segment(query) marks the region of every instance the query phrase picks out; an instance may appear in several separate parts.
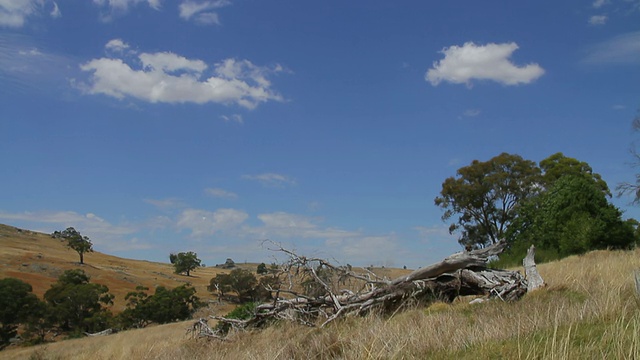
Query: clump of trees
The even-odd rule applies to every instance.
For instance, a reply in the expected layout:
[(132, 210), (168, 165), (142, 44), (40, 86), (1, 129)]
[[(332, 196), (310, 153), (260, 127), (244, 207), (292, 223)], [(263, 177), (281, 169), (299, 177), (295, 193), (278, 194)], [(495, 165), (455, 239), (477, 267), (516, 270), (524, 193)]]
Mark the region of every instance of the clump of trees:
[(60, 238), (67, 241), (67, 247), (77, 252), (79, 256), (80, 260), (80, 264), (84, 264), (84, 254), (89, 252), (93, 252), (93, 246), (91, 240), (86, 236), (81, 235), (74, 227), (69, 227), (62, 231), (55, 231), (51, 236), (55, 238)]
[(443, 183), (440, 195), (435, 198), (435, 204), (444, 210), (443, 221), (453, 220), (449, 228), (450, 232), (459, 234), (459, 243), (469, 250), (485, 247), (505, 238), (511, 249), (504, 257), (512, 256), (514, 261), (520, 261), (531, 244), (535, 245), (541, 253), (555, 258), (597, 249), (614, 248), (627, 248), (638, 241), (631, 222), (622, 220), (622, 212), (609, 202), (611, 193), (605, 181), (585, 162), (556, 153), (537, 163), (513, 154), (503, 153), (485, 162), (474, 160), (470, 165), (460, 168), (455, 176), (447, 178)]
[[(271, 300), (273, 297), (273, 293), (280, 285), (280, 280), (275, 274), (264, 276), (258, 279), (251, 271), (239, 268), (237, 268), (228, 273), (220, 273), (210, 280), (209, 291), (217, 293), (219, 299), (225, 299), (241, 303)], [(229, 291), (235, 293), (235, 297), (229, 295)]]
[(140, 287), (126, 295), (127, 307), (123, 312), (114, 316), (109, 308), (113, 303), (114, 296), (110, 294), (107, 286), (91, 282), (89, 276), (81, 269), (66, 270), (45, 293), (42, 300), (32, 293), (32, 285), (15, 278), (0, 279), (0, 349), (9, 345), (12, 340), (16, 338), (20, 328), (21, 338), (29, 343), (40, 343), (65, 333), (68, 337), (77, 337), (110, 329), (124, 329), (144, 327), (151, 323), (165, 323), (189, 319), (194, 311), (202, 305), (193, 286), (187, 284), (171, 289), (160, 286), (156, 288), (153, 295), (147, 294), (148, 288)]
[(171, 253), (169, 257), (171, 264), (173, 264), (174, 268), (176, 274), (186, 273), (186, 276), (190, 276), (190, 272), (196, 270), (197, 268), (202, 266), (201, 260), (198, 258), (196, 253), (190, 251), (188, 252), (181, 252), (177, 254)]

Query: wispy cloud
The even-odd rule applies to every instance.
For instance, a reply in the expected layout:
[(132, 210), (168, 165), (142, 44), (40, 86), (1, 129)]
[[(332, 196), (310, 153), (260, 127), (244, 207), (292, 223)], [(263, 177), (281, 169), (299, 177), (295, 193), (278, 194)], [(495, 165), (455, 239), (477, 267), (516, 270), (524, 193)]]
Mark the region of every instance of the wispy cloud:
[(179, 17), (188, 21), (193, 21), (201, 25), (220, 25), (219, 15), (214, 10), (230, 5), (232, 3), (226, 0), (204, 1), (196, 1), (188, 0), (182, 2), (179, 6)]
[(285, 175), (274, 173), (262, 173), (264, 174), (252, 175), (243, 175), (242, 178), (248, 180), (258, 181), (265, 186), (274, 187), (282, 187), (288, 185), (295, 185), (297, 181)]
[(204, 190), (206, 194), (217, 198), (233, 199), (237, 199), (238, 197), (237, 193), (232, 192), (219, 188), (208, 188)]
[(587, 50), (587, 55), (584, 59), (584, 63), (599, 64), (640, 64), (640, 31), (636, 31), (616, 36), (608, 40), (592, 46)]
[(590, 17), (588, 22), (589, 22), (590, 25), (603, 25), (607, 23), (608, 17), (605, 15), (595, 15)]
[(181, 199), (175, 198), (167, 198), (165, 199), (144, 199), (143, 201), (156, 207), (162, 210), (167, 210), (181, 208), (186, 207), (186, 205)]
[(477, 109), (467, 109), (463, 114), (463, 116), (468, 117), (475, 117), (481, 114), (481, 110)]
[(221, 115), (220, 117), (226, 122), (236, 122), (240, 124), (243, 124), (244, 122), (242, 115), (238, 114), (233, 114), (228, 116), (226, 115)]
[[(283, 101), (283, 97), (271, 89), (271, 83), (266, 77), (282, 70), (279, 66), (273, 68), (257, 66), (247, 60), (226, 59), (214, 65), (210, 75), (204, 75), (209, 66), (203, 61), (198, 59), (191, 59), (169, 52), (159, 52), (155, 53), (140, 53), (132, 65), (126, 62), (126, 57), (107, 57), (94, 59), (80, 66), (81, 70), (92, 75), (82, 83), (87, 94), (101, 94), (120, 99), (133, 98), (152, 103), (190, 103), (203, 104), (207, 103), (236, 104), (251, 110), (266, 101)], [(107, 49), (123, 49), (125, 43), (118, 39), (107, 43)]]
[(242, 224), (248, 218), (248, 214), (242, 211), (234, 209), (219, 209), (214, 212), (200, 209), (185, 209), (179, 216), (176, 224), (178, 228), (189, 230), (192, 238), (202, 238), (214, 235), (215, 233), (232, 230)]
[(40, 211), (36, 212), (30, 212), (14, 213), (0, 212), (0, 220), (21, 221), (36, 224), (44, 224), (41, 230), (50, 233), (56, 230), (62, 230), (68, 227), (73, 227), (85, 235), (89, 236), (94, 244), (111, 251), (121, 251), (147, 249), (153, 246), (149, 243), (145, 242), (135, 237), (134, 234), (140, 231), (140, 227), (132, 225), (114, 225), (94, 213), (81, 214), (73, 211)]
[(468, 42), (461, 46), (452, 46), (445, 48), (440, 52), (445, 56), (442, 60), (434, 62), (433, 67), (426, 72), (425, 79), (435, 87), (443, 81), (458, 84), (465, 84), (470, 87), (473, 80), (487, 80), (496, 82), (506, 85), (528, 84), (543, 75), (545, 71), (539, 65), (534, 63), (522, 66), (515, 65), (509, 59), (514, 51), (518, 49), (518, 45), (514, 42), (510, 43), (478, 45), (472, 42)]
[(44, 0), (4, 0), (0, 2), (0, 27), (19, 28), (23, 27), (27, 21), (28, 18), (38, 16), (49, 9), (49, 15), (53, 18), (57, 18), (61, 16), (61, 13), (56, 2)]

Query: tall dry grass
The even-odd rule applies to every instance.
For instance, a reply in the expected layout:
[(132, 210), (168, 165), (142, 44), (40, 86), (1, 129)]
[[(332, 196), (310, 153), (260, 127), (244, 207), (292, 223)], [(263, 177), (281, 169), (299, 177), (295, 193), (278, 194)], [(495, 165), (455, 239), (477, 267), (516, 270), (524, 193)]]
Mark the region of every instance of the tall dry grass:
[(98, 339), (80, 339), (30, 348), (10, 350), (1, 354), (3, 358), (62, 359), (342, 359), (548, 359), (640, 359), (640, 303), (634, 289), (633, 270), (640, 268), (640, 250), (623, 252), (598, 251), (539, 266), (539, 271), (548, 284), (547, 288), (537, 291), (514, 303), (495, 301), (474, 305), (467, 304), (467, 298), (450, 305), (438, 303), (426, 308), (414, 308), (385, 317), (348, 318), (321, 329), (289, 324), (280, 324), (261, 331), (234, 334), (229, 342), (194, 340), (185, 337), (188, 322), (126, 332)]

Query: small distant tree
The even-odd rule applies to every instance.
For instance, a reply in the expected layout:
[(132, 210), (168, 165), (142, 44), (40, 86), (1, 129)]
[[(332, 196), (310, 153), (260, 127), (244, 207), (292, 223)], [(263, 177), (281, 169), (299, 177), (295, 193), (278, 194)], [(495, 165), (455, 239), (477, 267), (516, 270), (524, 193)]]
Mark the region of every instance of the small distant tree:
[(256, 274), (263, 275), (268, 273), (269, 272), (265, 263), (262, 263), (257, 266)]
[(170, 261), (174, 266), (176, 274), (186, 273), (186, 276), (190, 276), (190, 272), (202, 266), (201, 264), (201, 260), (198, 258), (196, 253), (189, 251), (191, 252), (181, 252), (177, 254), (172, 253), (169, 257)]
[(80, 264), (84, 264), (84, 254), (89, 252), (93, 252), (92, 243), (90, 239), (86, 236), (82, 236), (77, 230), (72, 227), (68, 227), (68, 228), (61, 232), (56, 230), (53, 234), (53, 237), (57, 238), (61, 238), (67, 241), (67, 247), (74, 250), (79, 254), (80, 260)]
[(236, 268), (228, 274), (218, 274), (210, 280), (209, 291), (217, 291), (222, 298), (225, 292), (232, 291), (237, 294), (239, 302), (243, 302), (254, 297), (255, 288), (258, 285), (258, 281), (251, 271), (239, 268)]

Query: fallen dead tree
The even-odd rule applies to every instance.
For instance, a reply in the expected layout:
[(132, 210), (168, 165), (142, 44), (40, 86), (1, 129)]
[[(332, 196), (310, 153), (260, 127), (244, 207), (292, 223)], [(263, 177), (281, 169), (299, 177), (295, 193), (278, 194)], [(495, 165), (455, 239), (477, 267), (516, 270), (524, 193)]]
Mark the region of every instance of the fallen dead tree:
[[(308, 326), (325, 326), (336, 319), (351, 315), (363, 315), (373, 311), (391, 314), (407, 304), (428, 303), (439, 300), (451, 303), (457, 296), (476, 295), (508, 301), (519, 300), (528, 290), (527, 280), (517, 271), (491, 269), (487, 267), (488, 259), (501, 253), (507, 245), (502, 241), (485, 248), (454, 254), (437, 263), (416, 270), (409, 274), (392, 280), (381, 278), (372, 272), (355, 273), (350, 266), (336, 266), (323, 259), (302, 256), (281, 247), (274, 250), (288, 255), (289, 260), (282, 265), (278, 274), (280, 287), (266, 289), (274, 293), (273, 301), (257, 305), (252, 315), (245, 319), (210, 316), (223, 325), (213, 329), (208, 326), (206, 319), (201, 319), (189, 330), (196, 336), (223, 339), (228, 328), (241, 329), (260, 327), (274, 320), (285, 320), (298, 322)], [(295, 281), (313, 285), (315, 293), (311, 294)], [(531, 253), (527, 265), (535, 267), (532, 248)], [(340, 285), (349, 287), (341, 289)]]

